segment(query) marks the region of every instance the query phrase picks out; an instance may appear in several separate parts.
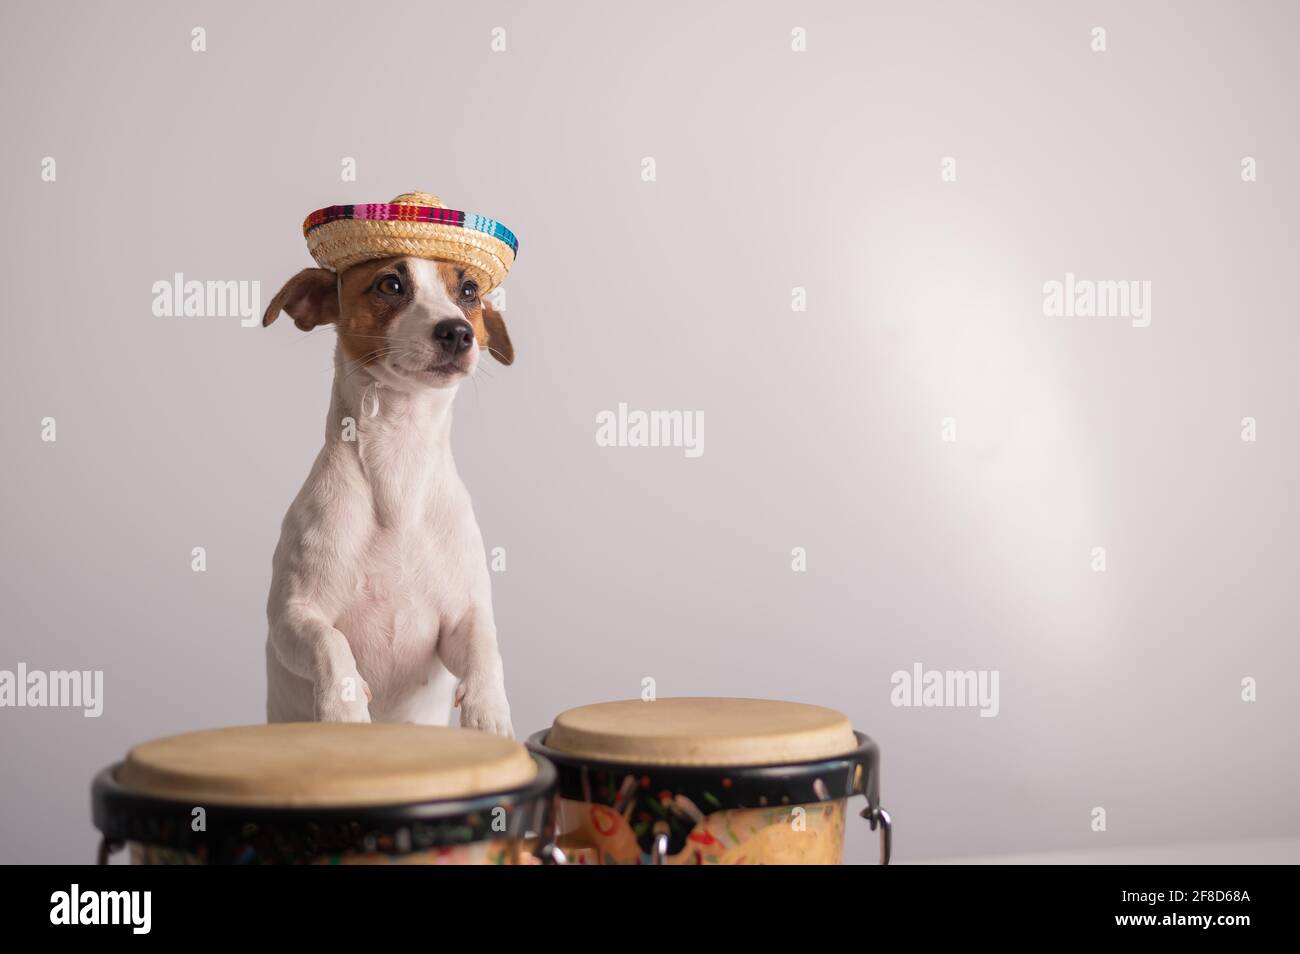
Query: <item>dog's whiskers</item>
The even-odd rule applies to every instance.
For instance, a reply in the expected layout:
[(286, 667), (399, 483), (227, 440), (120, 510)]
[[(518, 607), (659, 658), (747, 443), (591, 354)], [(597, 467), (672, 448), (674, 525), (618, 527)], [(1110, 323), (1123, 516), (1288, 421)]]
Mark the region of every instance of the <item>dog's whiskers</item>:
[(359, 359), (345, 359), (345, 363), (353, 363), (357, 365), (344, 374), (342, 380), (346, 379), (358, 371), (368, 367), (378, 361), (404, 350), (395, 346), (384, 349), (380, 349)]
[[(329, 325), (320, 325), (310, 330), (297, 335), (294, 340), (299, 342), (305, 340), (322, 333), (326, 333), (329, 329)], [(383, 335), (367, 335), (348, 332), (345, 335), (350, 338), (361, 338), (377, 340), (387, 340)]]

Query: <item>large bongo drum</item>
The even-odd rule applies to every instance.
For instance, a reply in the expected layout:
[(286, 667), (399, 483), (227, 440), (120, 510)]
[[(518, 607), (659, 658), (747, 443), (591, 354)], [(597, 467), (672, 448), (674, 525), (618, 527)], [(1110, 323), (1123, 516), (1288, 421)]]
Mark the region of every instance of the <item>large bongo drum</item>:
[(867, 798), (862, 816), (880, 833), (880, 862), (887, 865), (891, 850), (891, 819), (879, 802), (879, 751), (873, 740), (854, 730), (844, 714), (818, 706), (766, 700), (718, 698), (669, 698), (652, 701), (620, 701), (585, 706), (560, 713), (550, 729), (530, 736), (529, 748), (553, 762), (557, 770), (558, 846), (566, 862), (594, 864), (837, 864), (842, 863), (847, 799), (858, 794)]
[(514, 741), (471, 730), (411, 725), (318, 723), (261, 725), (194, 732), (145, 743), (130, 750), (125, 760), (100, 772), (92, 786), (93, 820), (103, 836), (99, 861), (126, 844), (134, 864), (282, 864), (315, 863), (514, 864), (535, 860), (523, 849), (525, 834), (546, 829), (553, 801), (554, 769)]

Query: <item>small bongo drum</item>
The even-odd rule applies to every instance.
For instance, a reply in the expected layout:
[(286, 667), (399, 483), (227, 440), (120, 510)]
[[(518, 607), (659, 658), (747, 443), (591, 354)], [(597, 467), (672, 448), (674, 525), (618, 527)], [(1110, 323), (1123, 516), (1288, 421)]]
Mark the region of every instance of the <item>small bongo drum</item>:
[(415, 725), (303, 723), (224, 728), (163, 738), (134, 747), (125, 760), (100, 772), (92, 786), (93, 822), (103, 835), (98, 859), (105, 864), (110, 853), (127, 844), (133, 864), (287, 864), (314, 863), (515, 864), (536, 860), (522, 849), (526, 832), (548, 827), (554, 796), (554, 769), (514, 741), (470, 730)]
[(842, 863), (847, 798), (864, 794), (867, 803), (862, 815), (880, 834), (880, 863), (890, 861), (892, 821), (879, 802), (879, 751), (874, 741), (853, 729), (846, 715), (827, 708), (790, 702), (722, 698), (671, 698), (654, 701), (621, 701), (584, 706), (561, 713), (550, 728), (529, 738), (529, 749), (553, 762), (557, 770), (558, 848), (567, 863), (608, 864), (837, 864)]

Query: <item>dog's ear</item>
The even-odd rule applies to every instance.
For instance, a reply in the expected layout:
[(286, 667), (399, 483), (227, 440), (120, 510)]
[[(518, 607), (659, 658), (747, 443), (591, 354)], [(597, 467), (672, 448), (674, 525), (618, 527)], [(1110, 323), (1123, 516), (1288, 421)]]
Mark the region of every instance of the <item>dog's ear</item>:
[(272, 300), (263, 317), (262, 323), (264, 327), (272, 323), (281, 311), (288, 312), (297, 327), (305, 331), (310, 330), (322, 324), (336, 322), (339, 317), (337, 275), (329, 270), (318, 268), (309, 268), (303, 270), (288, 280)]
[(488, 335), (488, 347), (492, 355), (503, 364), (508, 366), (513, 363), (514, 357), (513, 347), (502, 315), (486, 302), (482, 302), (483, 318)]

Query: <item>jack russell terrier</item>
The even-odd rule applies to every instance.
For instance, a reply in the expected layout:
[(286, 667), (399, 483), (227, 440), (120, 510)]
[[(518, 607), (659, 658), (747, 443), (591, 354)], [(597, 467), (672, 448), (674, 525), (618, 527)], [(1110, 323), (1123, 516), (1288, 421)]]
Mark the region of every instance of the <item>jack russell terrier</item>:
[(336, 273), (322, 268), (306, 269), (289, 280), (270, 303), (261, 322), (266, 327), (284, 310), (304, 332), (328, 323), (336, 327), (335, 372), (324, 446), (282, 523), (268, 602), (268, 720), (448, 723), (453, 705), (460, 705), (461, 725), (507, 736), (513, 735), (493, 614), (485, 550), (467, 492), (455, 469), (449, 441), (453, 400), (460, 382), (475, 371), (484, 349), (509, 366), (514, 352), (501, 315), (483, 300), (467, 270), (451, 262), (412, 257), (367, 260)]

